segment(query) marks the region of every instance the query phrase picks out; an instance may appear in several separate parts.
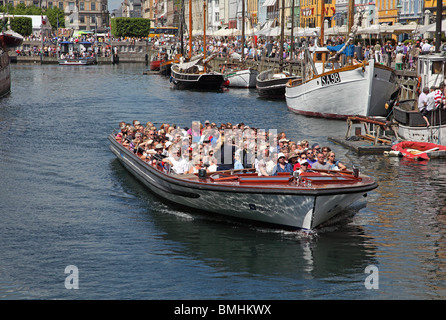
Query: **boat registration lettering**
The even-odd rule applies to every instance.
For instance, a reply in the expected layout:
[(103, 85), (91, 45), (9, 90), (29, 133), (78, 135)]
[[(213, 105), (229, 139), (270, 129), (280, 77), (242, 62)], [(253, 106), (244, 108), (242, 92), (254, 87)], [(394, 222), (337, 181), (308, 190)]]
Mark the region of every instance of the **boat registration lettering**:
[(341, 82), (340, 74), (337, 72), (326, 75), (322, 76), (321, 77), (321, 86), (326, 86)]

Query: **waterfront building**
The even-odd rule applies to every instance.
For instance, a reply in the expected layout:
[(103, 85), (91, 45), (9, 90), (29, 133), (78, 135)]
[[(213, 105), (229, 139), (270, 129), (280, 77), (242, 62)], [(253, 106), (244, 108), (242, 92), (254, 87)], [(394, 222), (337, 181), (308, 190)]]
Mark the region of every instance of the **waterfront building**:
[[(363, 13), (363, 26), (368, 27), (376, 23), (377, 21), (376, 5), (375, 1), (365, 0), (355, 0), (355, 12), (360, 9)], [(332, 25), (340, 26), (344, 25), (348, 25), (348, 4), (349, 0), (336, 0), (335, 7), (335, 13), (333, 17), (333, 21)]]
[[(425, 0), (424, 3), (424, 10), (419, 14), (422, 16), (418, 17), (421, 19), (426, 17), (427, 16), (428, 16), (432, 19), (431, 23), (433, 23), (432, 21), (436, 20), (437, 4), (437, 0)], [(442, 12), (443, 18), (446, 13), (446, 0), (442, 0)], [(404, 6), (404, 1), (403, 3), (403, 8)]]
[(25, 6), (29, 6), (36, 5), (43, 8), (48, 8), (57, 7), (65, 12), (65, 26), (77, 30), (92, 30), (109, 26), (108, 0), (84, 0), (76, 1), (70, 0), (58, 1), (40, 0), (37, 2), (34, 0), (13, 0), (9, 2), (15, 7), (19, 4), (25, 4)]
[[(402, 7), (401, 8), (398, 21), (405, 24), (413, 21), (423, 25), (424, 21), (424, 11), (430, 6), (431, 0), (426, 2), (426, 4), (424, 4), (423, 0), (401, 0)], [(436, 0), (435, 5), (436, 7)]]
[(378, 23), (382, 23), (393, 24), (398, 22), (399, 20), (399, 15), (401, 12), (401, 0), (376, 0), (376, 9), (378, 13)]
[[(336, 0), (325, 0), (325, 4), (323, 4), (323, 1), (315, 0), (300, 0), (300, 26), (312, 28), (321, 27), (323, 22), (322, 19), (327, 23), (328, 21), (328, 27), (332, 27), (334, 25), (334, 21), (333, 17), (336, 13)], [(322, 16), (322, 6), (325, 9)]]

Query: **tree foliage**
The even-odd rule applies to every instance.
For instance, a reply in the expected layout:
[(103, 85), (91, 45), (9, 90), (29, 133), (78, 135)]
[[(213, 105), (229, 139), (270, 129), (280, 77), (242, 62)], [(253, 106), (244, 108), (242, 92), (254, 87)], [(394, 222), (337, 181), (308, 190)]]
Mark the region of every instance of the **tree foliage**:
[(14, 18), (9, 21), (11, 21), (10, 26), (11, 29), (23, 36), (28, 36), (32, 34), (32, 19), (27, 17), (14, 17)]
[(147, 37), (150, 31), (150, 20), (143, 18), (112, 18), (111, 21), (111, 32), (113, 36), (120, 37)]

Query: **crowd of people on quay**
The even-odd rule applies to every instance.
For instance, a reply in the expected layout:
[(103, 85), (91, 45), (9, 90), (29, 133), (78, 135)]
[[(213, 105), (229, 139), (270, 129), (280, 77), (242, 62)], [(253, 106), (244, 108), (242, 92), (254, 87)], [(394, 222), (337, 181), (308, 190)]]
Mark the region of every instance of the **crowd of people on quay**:
[[(355, 44), (363, 49), (357, 59), (359, 63), (372, 58), (379, 63), (389, 66), (394, 65), (396, 70), (415, 70), (419, 55), (431, 52), (435, 49), (435, 42), (427, 39), (396, 41), (392, 39), (388, 40), (372, 39), (374, 40)], [(220, 37), (208, 36), (206, 42), (206, 51), (208, 55), (215, 54), (220, 57), (228, 57), (239, 58), (243, 55), (245, 59), (259, 61), (263, 59), (279, 59), (280, 47), (280, 37), (264, 37), (250, 36), (246, 38), (243, 50), (240, 36), (230, 36)], [(101, 42), (129, 42), (133, 44), (144, 41), (152, 50), (161, 51), (170, 48), (176, 53), (181, 53), (181, 42), (178, 36), (174, 37), (112, 37), (99, 38), (84, 35), (78, 38), (61, 38), (54, 34), (43, 39), (44, 47), (34, 46), (25, 52), (20, 50), (17, 54), (21, 55), (34, 55), (57, 56), (57, 42), (63, 40), (91, 41), (97, 45)], [(290, 36), (285, 36), (282, 53), (285, 60), (293, 59), (298, 60), (303, 57), (304, 47), (304, 41), (310, 48), (317, 45), (319, 38), (314, 36), (295, 38), (292, 45)], [(200, 37), (193, 37), (192, 42), (192, 55), (204, 52), (204, 40)], [(342, 36), (329, 36), (326, 41), (325, 45), (334, 46), (345, 43), (346, 38)], [(183, 52), (190, 52), (189, 41), (186, 36), (183, 40)], [(24, 40), (41, 40), (39, 36), (31, 35)], [(110, 55), (111, 51), (107, 51), (104, 46), (99, 54)]]
[[(416, 70), (418, 56), (430, 53), (435, 50), (435, 41), (431, 42), (427, 39), (396, 41), (392, 39), (384, 41), (377, 39), (368, 44), (364, 43), (357, 43), (356, 46), (362, 48), (360, 55), (355, 57), (358, 64), (363, 61), (367, 61), (372, 58), (379, 63), (390, 67), (394, 66), (396, 70)], [(263, 59), (271, 60), (279, 58), (280, 48), (280, 43), (279, 38), (261, 38), (247, 37), (243, 51), (243, 56), (245, 60), (252, 60), (259, 61)], [(208, 37), (206, 44), (207, 55), (215, 54), (219, 57), (223, 57), (242, 58), (241, 40), (240, 37)], [(318, 41), (318, 37), (301, 37), (294, 40), (293, 46), (289, 37), (285, 37), (282, 53), (285, 60), (293, 59), (298, 60), (303, 57), (305, 40), (310, 50)], [(178, 54), (180, 51), (180, 41), (163, 38), (152, 38), (149, 42), (153, 50), (161, 50), (167, 46), (173, 48)], [(203, 43), (202, 39), (194, 39), (192, 42), (192, 54), (198, 54), (203, 52)], [(345, 37), (339, 36), (327, 38), (326, 43), (327, 46), (336, 46), (344, 43)], [(186, 38), (183, 45), (186, 52), (189, 52), (189, 43)], [(444, 44), (440, 47), (444, 50)]]
[(124, 146), (139, 156), (143, 160), (154, 165), (161, 165), (164, 169), (168, 168), (169, 173), (180, 174), (193, 174), (204, 168), (208, 172), (225, 170), (253, 168), (261, 176), (271, 176), (283, 172), (293, 174), (296, 170), (299, 174), (310, 169), (335, 170), (347, 170), (346, 166), (336, 159), (335, 153), (327, 146), (322, 147), (317, 143), (310, 144), (309, 140), (290, 141), (284, 132), (277, 133), (277, 130), (265, 130), (249, 126), (242, 123), (235, 124), (227, 123), (216, 124), (207, 120), (202, 124), (198, 121), (192, 122), (191, 128), (186, 127), (182, 128), (174, 124), (163, 123), (157, 128), (153, 122), (148, 122), (144, 125), (135, 119), (132, 123), (119, 122), (120, 130), (115, 135), (116, 140)]

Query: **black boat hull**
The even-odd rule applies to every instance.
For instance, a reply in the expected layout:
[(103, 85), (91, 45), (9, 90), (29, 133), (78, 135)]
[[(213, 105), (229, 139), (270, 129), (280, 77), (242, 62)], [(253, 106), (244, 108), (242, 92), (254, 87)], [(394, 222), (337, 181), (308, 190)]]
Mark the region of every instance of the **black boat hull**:
[(195, 74), (178, 73), (171, 69), (171, 81), (177, 89), (183, 89), (206, 90), (221, 90), (224, 82), (224, 78), (222, 74), (217, 73)]

